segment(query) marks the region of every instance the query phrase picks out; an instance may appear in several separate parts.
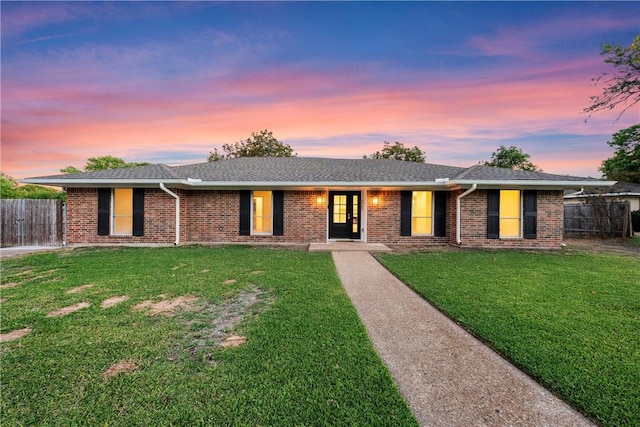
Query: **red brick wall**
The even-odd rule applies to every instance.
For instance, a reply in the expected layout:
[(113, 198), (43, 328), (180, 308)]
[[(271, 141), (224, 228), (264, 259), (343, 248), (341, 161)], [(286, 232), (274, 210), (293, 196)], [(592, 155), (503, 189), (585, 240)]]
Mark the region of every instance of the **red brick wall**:
[[(284, 232), (282, 236), (259, 235), (253, 236), (239, 236), (239, 191), (190, 191), (183, 194), (182, 202), (185, 206), (183, 218), (185, 226), (185, 241), (192, 242), (230, 242), (299, 243), (326, 242), (326, 193), (321, 191), (284, 191)], [(317, 199), (318, 195), (322, 197), (322, 201), (318, 206)]]
[[(400, 215), (401, 191), (369, 191), (367, 197), (367, 242), (372, 243), (399, 244), (414, 245), (436, 245), (447, 244), (450, 242), (449, 237), (421, 236), (400, 236)], [(452, 215), (451, 200), (449, 197), (447, 208), (447, 215), (449, 219)], [(373, 206), (373, 197), (378, 197), (378, 206)], [(448, 222), (447, 227), (451, 228)]]
[[(195, 191), (173, 190), (181, 199), (180, 243), (221, 243), (225, 242), (270, 243), (300, 243), (325, 242), (327, 235), (327, 191), (286, 191), (284, 199), (284, 236), (239, 236), (239, 192), (230, 190), (218, 191)], [(145, 195), (144, 236), (97, 236), (97, 189), (69, 188), (67, 192), (67, 243), (72, 244), (173, 243), (175, 239), (175, 199), (159, 189), (146, 189)], [(486, 191), (478, 190), (462, 199), (462, 247), (473, 247), (560, 248), (563, 235), (562, 191), (538, 191), (538, 239), (486, 239)], [(450, 193), (447, 208), (447, 237), (423, 236), (400, 236), (400, 191), (368, 191), (367, 196), (367, 241), (373, 243), (417, 245), (429, 245), (456, 244), (456, 197), (462, 192), (458, 190)], [(379, 206), (373, 206), (373, 196), (378, 196)], [(318, 195), (322, 197), (321, 203), (317, 202)]]
[[(560, 248), (563, 240), (563, 191), (538, 191), (537, 204), (537, 239), (516, 238), (496, 239), (487, 239), (487, 190), (478, 190), (466, 196), (461, 201), (462, 220), (461, 235), (462, 247), (529, 248)], [(452, 243), (455, 244), (455, 228)]]
[(175, 239), (175, 206), (173, 198), (159, 189), (146, 189), (144, 199), (145, 210), (144, 219), (144, 236), (98, 236), (97, 231), (98, 203), (98, 190), (94, 188), (68, 188), (66, 205), (67, 215), (66, 239), (69, 244), (107, 244), (138, 243), (153, 243), (162, 244), (173, 243)]

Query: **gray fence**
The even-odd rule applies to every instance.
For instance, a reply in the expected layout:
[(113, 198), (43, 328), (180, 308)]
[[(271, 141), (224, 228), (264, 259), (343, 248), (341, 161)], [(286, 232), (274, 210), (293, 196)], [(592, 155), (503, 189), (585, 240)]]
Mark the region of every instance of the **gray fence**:
[(564, 205), (564, 233), (578, 233), (597, 234), (603, 237), (608, 236), (612, 236), (625, 237), (630, 235), (631, 219), (629, 202), (623, 201), (607, 201), (602, 198), (595, 198), (586, 203), (573, 203)]
[(63, 242), (63, 204), (61, 200), (45, 199), (5, 199), (0, 201), (1, 229), (1, 239), (0, 243), (2, 247), (21, 246), (60, 246)]

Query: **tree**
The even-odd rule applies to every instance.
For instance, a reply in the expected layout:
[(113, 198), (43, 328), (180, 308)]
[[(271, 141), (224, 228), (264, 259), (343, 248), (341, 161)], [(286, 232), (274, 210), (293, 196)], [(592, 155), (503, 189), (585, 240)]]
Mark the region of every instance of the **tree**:
[(483, 164), (487, 166), (506, 168), (526, 171), (543, 172), (540, 168), (529, 160), (530, 155), (523, 152), (521, 149), (514, 146), (506, 147), (504, 145), (500, 145), (499, 149), (492, 153), (491, 161), (484, 161)]
[(364, 155), (363, 159), (391, 159), (424, 163), (426, 158), (426, 153), (417, 146), (410, 148), (406, 147), (401, 143), (397, 141), (392, 144), (388, 141), (384, 141), (382, 150), (374, 152), (370, 156)]
[(22, 186), (19, 186), (16, 180), (3, 172), (0, 172), (0, 198), (5, 199), (65, 199), (65, 193), (54, 189), (54, 188), (30, 184)]
[(82, 171), (71, 165), (59, 170), (61, 171), (60, 172), (67, 174), (74, 174), (81, 173)]
[[(85, 172), (132, 167), (151, 165), (147, 162), (133, 162), (129, 163), (122, 159), (108, 155), (106, 156), (96, 157), (92, 157), (88, 159), (84, 169)], [(81, 173), (82, 171), (73, 166), (68, 166), (60, 170), (61, 173), (72, 174)]]
[(640, 101), (640, 35), (637, 35), (629, 46), (625, 47), (615, 44), (604, 44), (601, 51), (601, 55), (607, 55), (605, 62), (612, 65), (616, 69), (614, 75), (604, 71), (599, 77), (592, 79), (595, 85), (602, 81), (605, 85), (601, 95), (590, 97), (591, 105), (583, 110), (590, 117), (594, 112), (613, 109), (620, 106), (622, 110), (618, 118), (631, 107)]
[(600, 169), (608, 180), (613, 180), (640, 183), (640, 123), (612, 134), (612, 140), (606, 143), (615, 150), (613, 157), (607, 159), (603, 161)]
[(228, 159), (242, 157), (291, 157), (296, 155), (290, 145), (278, 141), (273, 135), (271, 131), (263, 130), (258, 133), (253, 132), (250, 138), (236, 142), (232, 144), (224, 144), (222, 147), (226, 154), (219, 154), (216, 147), (210, 154), (208, 158), (209, 162), (217, 161), (223, 159)]
[(12, 199), (17, 198), (18, 190), (18, 184), (15, 179), (10, 176), (5, 174), (4, 172), (0, 172), (0, 198), (5, 199)]

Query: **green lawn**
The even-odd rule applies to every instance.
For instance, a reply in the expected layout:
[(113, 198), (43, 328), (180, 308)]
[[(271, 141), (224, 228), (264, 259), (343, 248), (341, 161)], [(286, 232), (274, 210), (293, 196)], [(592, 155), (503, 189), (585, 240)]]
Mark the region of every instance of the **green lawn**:
[(378, 257), (386, 267), (425, 298), (551, 390), (597, 422), (607, 426), (631, 426), (640, 423), (640, 260), (636, 256), (589, 254), (583, 252), (531, 253), (512, 251), (493, 252), (485, 251), (437, 251), (428, 253), (384, 254)]
[[(288, 250), (255, 249), (246, 247), (204, 248), (176, 248), (81, 249), (67, 252), (45, 253), (2, 261), (1, 334), (28, 327), (33, 331), (19, 339), (1, 344), (1, 413), (3, 425), (336, 425), (417, 425), (415, 421), (369, 341), (364, 328), (337, 278), (330, 255)], [(132, 309), (145, 300), (165, 301), (184, 296), (191, 306), (173, 313), (149, 315), (149, 311)], [(246, 345), (221, 349), (215, 345), (231, 333), (248, 337)], [(47, 317), (48, 312), (82, 302), (90, 303), (89, 307), (61, 317)], [(128, 371), (105, 377), (108, 368), (123, 361), (128, 363)], [(100, 308), (103, 301), (114, 296), (128, 296), (127, 300), (108, 308)], [(89, 284), (74, 294), (65, 291)]]

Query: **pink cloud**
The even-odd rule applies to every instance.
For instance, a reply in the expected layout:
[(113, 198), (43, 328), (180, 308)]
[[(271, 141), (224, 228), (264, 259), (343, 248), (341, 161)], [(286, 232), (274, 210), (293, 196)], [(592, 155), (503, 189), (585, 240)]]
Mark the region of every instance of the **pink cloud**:
[[(181, 160), (204, 161), (212, 147), (248, 137), (253, 130), (270, 129), (283, 141), (302, 141), (295, 149), (301, 155), (356, 157), (377, 150), (384, 139), (420, 146), (428, 152), (429, 161), (466, 166), (489, 157), (502, 141), (529, 134), (568, 133), (589, 137), (599, 134), (611, 135), (611, 122), (595, 120), (586, 125), (580, 112), (596, 89), (589, 86), (591, 64), (599, 63), (600, 58), (576, 62), (560, 62), (548, 67), (532, 68), (521, 74), (505, 71), (504, 75), (478, 76), (465, 79), (455, 78), (435, 80), (414, 75), (395, 84), (378, 78), (375, 67), (364, 73), (349, 73), (342, 69), (308, 72), (294, 68), (277, 68), (250, 76), (229, 77), (225, 74), (169, 81), (166, 87), (134, 78), (116, 84), (102, 81), (106, 72), (93, 61), (88, 61), (83, 79), (65, 78), (63, 68), (54, 69), (54, 78), (46, 82), (15, 78), (10, 85), (3, 85), (2, 170), (16, 177), (51, 174), (70, 164), (81, 167), (90, 156), (111, 154), (133, 161), (144, 161), (144, 155), (154, 156), (158, 153), (178, 153)], [(536, 161), (548, 172), (569, 173), (588, 163), (593, 176), (603, 156), (603, 151), (589, 151), (590, 158), (579, 165), (555, 160), (552, 155)], [(122, 52), (106, 53), (118, 57)]]

